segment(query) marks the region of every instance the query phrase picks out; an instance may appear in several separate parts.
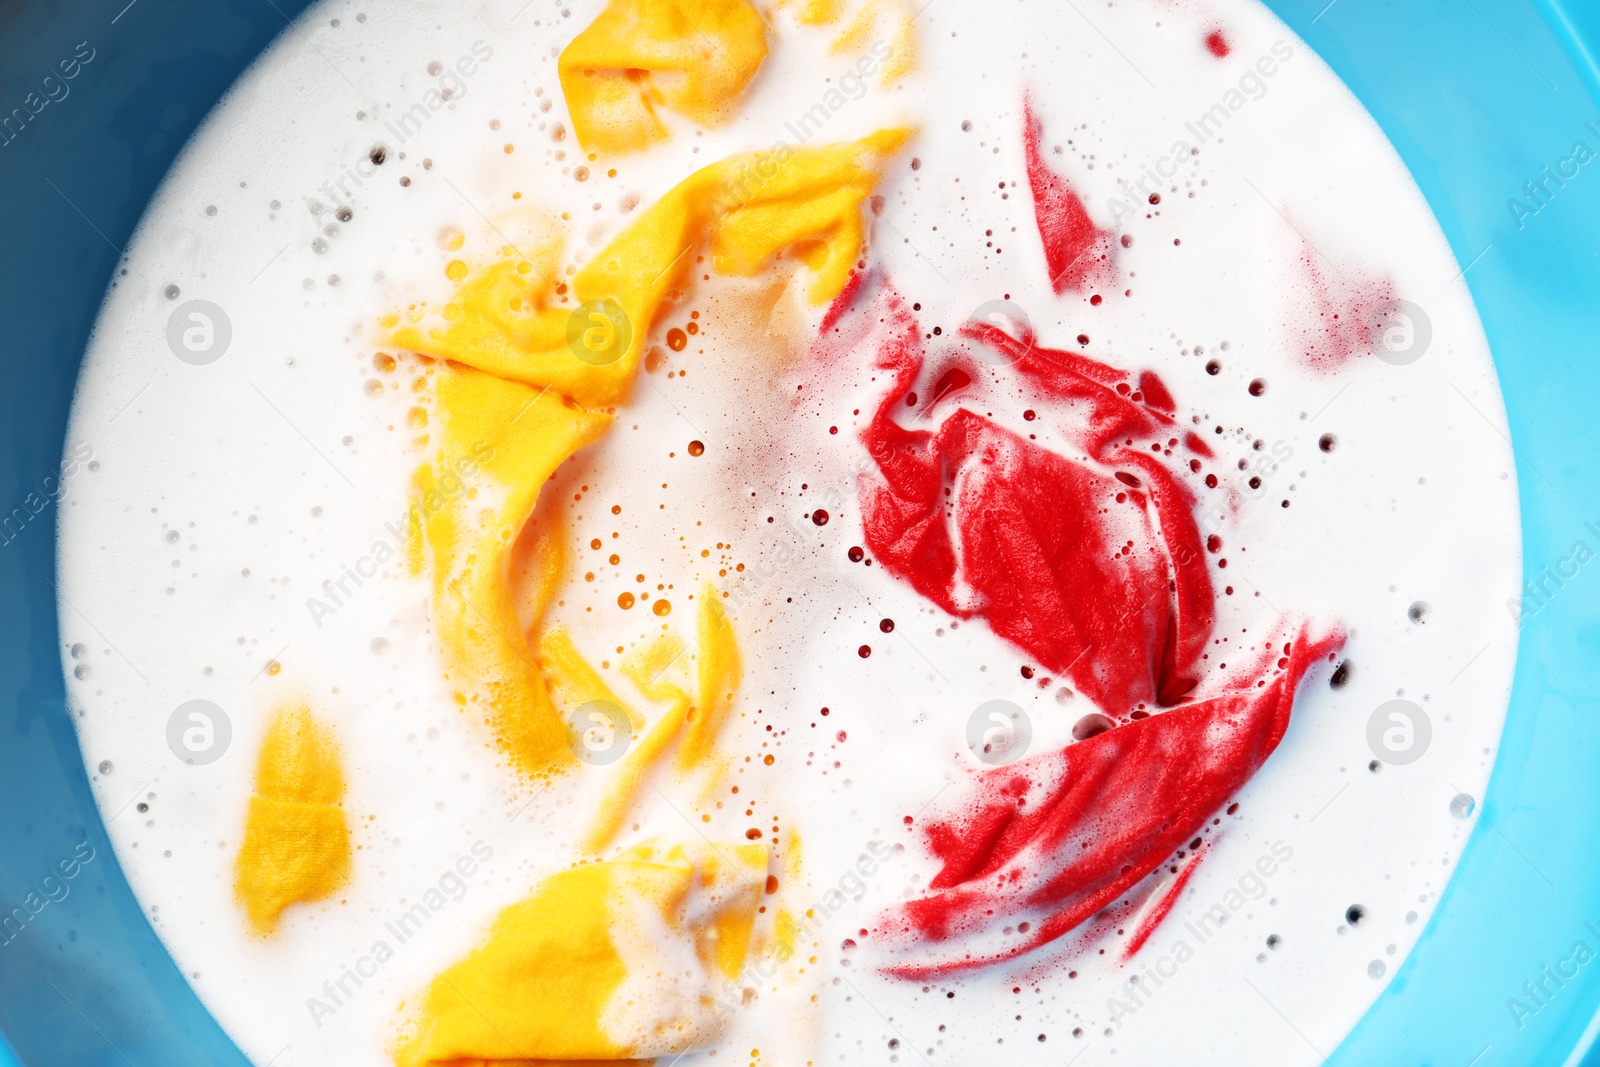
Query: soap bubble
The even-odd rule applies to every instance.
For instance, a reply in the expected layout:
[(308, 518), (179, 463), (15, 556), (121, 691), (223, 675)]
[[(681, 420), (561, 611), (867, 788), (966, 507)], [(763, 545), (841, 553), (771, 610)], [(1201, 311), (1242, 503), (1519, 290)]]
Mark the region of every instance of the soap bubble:
[(1471, 795), (1464, 793), (1457, 793), (1450, 802), (1449, 808), (1452, 815), (1460, 819), (1466, 819), (1472, 815), (1476, 807), (1476, 801)]
[(1081, 741), (1086, 740), (1111, 729), (1116, 725), (1109, 717), (1099, 713), (1090, 713), (1080, 718), (1074, 725), (1072, 729), (1072, 735), (1075, 740)]

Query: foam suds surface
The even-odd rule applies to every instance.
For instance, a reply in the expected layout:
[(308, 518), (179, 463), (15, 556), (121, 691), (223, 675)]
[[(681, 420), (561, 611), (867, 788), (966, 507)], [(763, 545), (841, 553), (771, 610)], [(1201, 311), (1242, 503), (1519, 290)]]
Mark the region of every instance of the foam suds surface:
[[(1344, 624), (1346, 669), (1313, 669), (1280, 747), (1204, 833), (1203, 860), (1140, 952), (1122, 959), (1153, 893), (1031, 956), (923, 983), (883, 974), (864, 929), (927, 886), (937, 867), (920, 829), (981, 765), (968, 748), (969, 719), (986, 701), (1010, 700), (1027, 713), (1033, 754), (1066, 745), (1091, 705), (975, 620), (957, 623), (865, 555), (856, 478), (872, 464), (859, 436), (886, 388), (867, 366), (818, 365), (806, 353), (819, 316), (781, 282), (705, 281), (658, 325), (653, 356), (609, 435), (562, 468), (545, 490), (567, 502), (572, 570), (552, 614), (621, 693), (620, 659), (669, 626), (692, 644), (695, 602), (705, 581), (726, 593), (746, 668), (725, 736), (740, 794), (716, 796), (707, 823), (649, 789), (617, 843), (745, 839), (747, 827), (804, 840), (802, 869), (782, 898), (815, 919), (792, 966), (753, 979), (715, 1047), (680, 1064), (972, 1063), (1065, 1063), (1313, 1064), (1331, 1051), (1406, 960), (1454, 869), (1481, 800), (1501, 731), (1517, 640), (1505, 603), (1520, 575), (1515, 481), (1497, 380), (1461, 273), (1419, 192), (1372, 120), (1304, 43), (1250, 0), (1122, 4), (1088, 13), (1043, 0), (971, 7), (935, 0), (915, 19), (920, 71), (888, 89), (850, 73), (860, 53), (830, 54), (830, 33), (773, 10), (773, 52), (731, 122), (701, 132), (672, 117), (673, 140), (642, 155), (587, 160), (571, 136), (554, 57), (600, 8), (588, 2), (445, 6), (374, 0), (317, 4), (255, 64), (188, 146), (146, 216), (101, 315), (79, 385), (67, 448), (93, 448), (62, 499), (60, 575), (63, 659), (85, 760), (116, 851), (147, 916), (209, 1009), (257, 1064), (379, 1067), (405, 1000), (481, 941), (494, 915), (573, 862), (607, 768), (587, 767), (544, 793), (516, 777), (442, 680), (424, 580), (407, 575), (402, 548), (409, 482), (434, 417), (427, 368), (380, 341), (379, 316), (451, 293), (450, 261), (476, 265), (559, 225), (578, 264), (693, 168), (778, 141), (838, 142), (901, 122), (920, 130), (884, 180), (869, 253), (940, 345), (989, 300), (1024, 308), (1042, 344), (1160, 375), (1236, 498), (1214, 629), (1240, 657), (1284, 615)], [(352, 848), (351, 880), (329, 899), (289, 909), (274, 937), (251, 937), (232, 889), (256, 753), (274, 706), (303, 697), (340, 738)], [(1024, 150), (1024, 93), (1040, 121), (1039, 153), (1080, 195), (1113, 260), (1054, 291), (1036, 224)], [(997, 423), (1051, 445), (1049, 407), (996, 368), (967, 402)], [(1408, 762), (1375, 763), (1373, 713), (1393, 699), (1424, 709)], [(230, 735), (190, 765), (176, 755), (193, 700), (222, 709)], [(1374, 356), (1363, 321), (1393, 293), (1427, 321)], [(207, 301), (216, 331), (188, 318), (190, 300)]]

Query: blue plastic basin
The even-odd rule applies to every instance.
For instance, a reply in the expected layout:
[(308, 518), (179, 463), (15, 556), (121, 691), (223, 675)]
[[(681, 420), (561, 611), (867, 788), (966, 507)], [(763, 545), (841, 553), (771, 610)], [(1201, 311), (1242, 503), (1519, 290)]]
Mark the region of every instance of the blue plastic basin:
[[(95, 852), (67, 884), (71, 892), (0, 938), (0, 1067), (245, 1065), (246, 1061), (200, 1004), (151, 929), (118, 868), (94, 804), (65, 705), (57, 611), (53, 502), (34, 513), (25, 502), (58, 468), (74, 381), (100, 300), (152, 192), (197, 124), (252, 59), (307, 5), (299, 0), (0, 0), (0, 116), (21, 102), (61, 60), (91, 50), (65, 97), (50, 103), (0, 149), (0, 636), (0, 919), (62, 863)], [(1581, 140), (1600, 153), (1600, 1), (1582, 0), (1267, 0), (1352, 88), (1398, 147), (1444, 228), (1478, 305), (1503, 385), (1517, 459), (1526, 573), (1531, 579), (1600, 529), (1600, 261), (1600, 167), (1583, 169), (1531, 216), (1507, 204)], [(1580, 572), (1572, 589), (1525, 622), (1505, 738), (1475, 832), (1426, 932), (1377, 1003), (1329, 1060), (1337, 1065), (1600, 1065), (1590, 1028), (1600, 1001), (1600, 961), (1555, 984), (1544, 976), (1581, 941), (1600, 955), (1600, 787), (1600, 576)], [(1538, 1011), (1512, 1013), (1511, 997)], [(1536, 1001), (1523, 984), (1544, 982)], [(27, 521), (3, 521), (22, 507)]]

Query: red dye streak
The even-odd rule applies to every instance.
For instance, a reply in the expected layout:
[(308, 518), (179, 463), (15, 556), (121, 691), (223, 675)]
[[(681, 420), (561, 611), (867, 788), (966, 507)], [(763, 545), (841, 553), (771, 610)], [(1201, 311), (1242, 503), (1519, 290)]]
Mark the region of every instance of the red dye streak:
[(1024, 96), (1024, 140), (1026, 167), (1035, 207), (1036, 222), (1043, 244), (1052, 285), (1056, 293), (1085, 289), (1095, 282), (1109, 284), (1112, 279), (1111, 258), (1113, 231), (1099, 229), (1090, 217), (1082, 200), (1065, 177), (1051, 170), (1041, 153), (1039, 142), (1041, 127), (1033, 112), (1031, 100)]
[[(1019, 377), (1060, 402), (1075, 460), (1053, 453), (962, 407), (929, 429), (895, 422), (924, 367), (923, 333), (916, 318), (888, 283), (875, 278), (842, 296), (828, 313), (832, 335), (821, 340), (823, 359), (869, 359), (888, 387), (861, 436), (879, 471), (862, 477), (860, 490), (866, 542), (874, 557), (942, 609), (961, 618), (980, 617), (1045, 671), (1066, 677), (1101, 710), (1126, 723), (1057, 751), (975, 775), (955, 814), (928, 821), (925, 840), (943, 866), (925, 894), (891, 915), (882, 928), (892, 942), (915, 942), (918, 960), (884, 969), (907, 978), (936, 976), (1010, 959), (1054, 941), (1120, 900), (1201, 831), (1274, 751), (1287, 728), (1297, 688), (1310, 667), (1343, 647), (1341, 632), (1313, 640), (1305, 626), (1280, 650), (1212, 678), (1197, 695), (1203, 654), (1215, 627), (1214, 597), (1190, 491), (1151, 449), (1178, 437), (1172, 395), (1153, 372), (1138, 375), (986, 325), (964, 326), (962, 335), (1001, 354)], [(1152, 929), (1176, 902), (1178, 885), (1152, 914)], [(1190, 451), (1210, 455), (1202, 440), (1185, 434)]]
[(1166, 893), (1140, 920), (1140, 924), (1128, 941), (1123, 951), (1123, 959), (1130, 958), (1139, 951), (1169, 914), (1179, 899), (1185, 887), (1197, 868), (1208, 846), (1204, 843), (1199, 849), (1195, 850), (1189, 862), (1178, 875)]
[(1149, 896), (1141, 892), (1133, 893), (1100, 912), (1073, 931), (1072, 936), (1060, 939), (1046, 950), (1034, 954), (1013, 972), (1022, 980), (1040, 984), (1059, 979), (1061, 970), (1066, 970), (1068, 979), (1078, 978), (1078, 971), (1070, 969), (1069, 964), (1091, 948), (1125, 927)]
[(1393, 307), (1396, 295), (1393, 281), (1389, 277), (1349, 272), (1331, 276), (1318, 264), (1316, 252), (1307, 244), (1302, 250), (1302, 262), (1310, 293), (1310, 310), (1315, 317), (1302, 331), (1301, 357), (1303, 362), (1315, 370), (1332, 374), (1354, 358), (1371, 354), (1381, 339), (1388, 311)]
[(845, 286), (826, 312), (819, 328), (821, 335), (825, 336), (834, 331), (840, 316), (855, 302), (866, 277), (864, 271), (856, 270), (850, 274)]
[(1205, 45), (1210, 54), (1218, 58), (1223, 58), (1230, 54), (1232, 48), (1224, 35), (1220, 30), (1209, 33), (1205, 39)]

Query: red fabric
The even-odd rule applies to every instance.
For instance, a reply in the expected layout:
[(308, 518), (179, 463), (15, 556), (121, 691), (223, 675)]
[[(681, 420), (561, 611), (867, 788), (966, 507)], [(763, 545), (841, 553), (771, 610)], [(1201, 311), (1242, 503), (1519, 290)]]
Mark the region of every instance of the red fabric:
[[(961, 406), (935, 424), (902, 426), (925, 362), (924, 332), (890, 285), (876, 279), (852, 286), (831, 311), (820, 354), (831, 361), (869, 356), (888, 387), (861, 436), (878, 470), (863, 477), (860, 492), (866, 544), (881, 565), (952, 615), (980, 619), (1049, 672), (1066, 677), (1101, 710), (1125, 723), (1059, 751), (974, 775), (965, 797), (926, 828), (927, 844), (943, 865), (925, 893), (885, 920), (878, 932), (914, 952), (890, 972), (927, 977), (1014, 957), (1060, 937), (1124, 895), (1200, 832), (1276, 748), (1287, 726), (1298, 686), (1311, 666), (1342, 647), (1342, 635), (1280, 634), (1263, 646), (1259, 661), (1199, 688), (1201, 660), (1215, 628), (1215, 599), (1190, 490), (1172, 468), (1212, 454), (1198, 437), (1177, 427), (1175, 401), (1156, 374), (1129, 372), (987, 326), (970, 325), (963, 335), (1009, 362), (1009, 371), (1057, 403), (1048, 413), (1074, 447), (1070, 459)], [(913, 422), (931, 421), (937, 399), (955, 405), (974, 375), (946, 369)], [(1156, 712), (1130, 721), (1139, 708)]]
[(1043, 246), (1052, 286), (1057, 293), (1084, 289), (1092, 284), (1109, 282), (1113, 276), (1111, 255), (1114, 232), (1097, 228), (1080, 197), (1066, 177), (1050, 167), (1040, 146), (1041, 127), (1034, 114), (1030, 99), (1023, 100), (1025, 164), (1035, 207), (1035, 219)]
[(1190, 493), (1151, 450), (1176, 438), (1171, 395), (1155, 374), (1131, 375), (1080, 355), (1044, 348), (989, 326), (969, 326), (967, 335), (1013, 361), (1013, 369), (1073, 409), (1086, 461), (1070, 461), (969, 410), (957, 410), (935, 429), (908, 429), (895, 421), (923, 367), (921, 329), (894, 291), (881, 285), (864, 318), (877, 318), (876, 363), (893, 381), (862, 437), (882, 476), (863, 488), (862, 507), (867, 546), (882, 564), (952, 615), (984, 618), (995, 632), (1025, 650), (1047, 671), (1064, 676), (1110, 715), (1180, 701), (1195, 685), (1198, 658), (1214, 624), (1214, 598)]
[[(1277, 746), (1289, 722), (1296, 689), (1311, 665), (1332, 655), (1343, 644), (1340, 634), (1310, 642), (1303, 629), (1279, 668), (1265, 652), (1263, 661), (1239, 673), (1223, 693), (1118, 727), (1060, 750), (975, 776), (967, 797), (956, 801), (956, 813), (934, 820), (926, 829), (928, 844), (944, 865), (923, 897), (912, 900), (882, 930), (892, 937), (912, 936), (918, 944), (917, 961), (888, 969), (909, 977), (945, 974), (1011, 958), (1053, 941), (1117, 900), (1203, 830), (1208, 820), (1245, 784)], [(969, 939), (984, 941), (988, 949), (976, 953), (962, 944)], [(1030, 916), (1033, 920), (1025, 934), (1015, 927)]]

